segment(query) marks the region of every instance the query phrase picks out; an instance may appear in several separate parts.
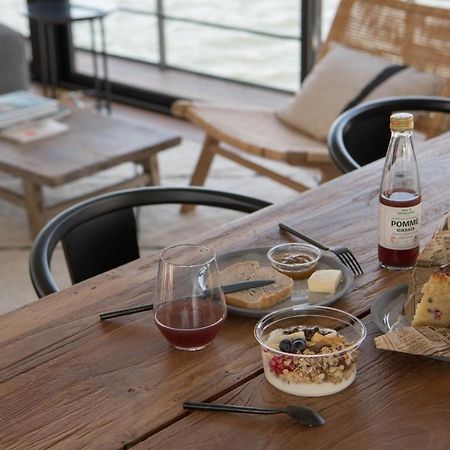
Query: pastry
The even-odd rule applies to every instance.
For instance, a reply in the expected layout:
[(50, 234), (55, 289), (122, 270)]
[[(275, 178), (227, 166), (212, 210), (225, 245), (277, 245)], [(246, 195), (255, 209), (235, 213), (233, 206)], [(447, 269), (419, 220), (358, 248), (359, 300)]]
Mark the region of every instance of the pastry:
[(423, 294), (421, 299), (417, 306), (412, 324), (416, 327), (425, 326), (432, 326), (438, 328), (450, 327), (450, 264), (440, 267), (440, 270), (432, 274), (430, 278), (425, 284), (423, 288)]

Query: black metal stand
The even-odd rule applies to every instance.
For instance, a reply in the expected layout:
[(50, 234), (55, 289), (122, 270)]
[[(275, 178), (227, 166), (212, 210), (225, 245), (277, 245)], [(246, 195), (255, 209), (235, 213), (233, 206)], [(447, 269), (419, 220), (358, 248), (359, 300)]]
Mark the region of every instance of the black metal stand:
[[(71, 5), (67, 3), (61, 3), (45, 2), (34, 2), (30, 4), (25, 14), (29, 19), (34, 20), (37, 24), (41, 78), (44, 95), (55, 97), (58, 84), (58, 79), (55, 42), (55, 26), (63, 25), (78, 21), (86, 20), (90, 21), (91, 49), (93, 68), (94, 89), (93, 93), (96, 98), (96, 108), (99, 112), (104, 106), (109, 114), (111, 110), (111, 87), (108, 74), (108, 61), (106, 49), (106, 43), (104, 19), (112, 10), (100, 10), (88, 7)], [(100, 36), (100, 49), (97, 49), (96, 40), (96, 21), (98, 25)], [(99, 73), (99, 58), (101, 58), (103, 77)]]

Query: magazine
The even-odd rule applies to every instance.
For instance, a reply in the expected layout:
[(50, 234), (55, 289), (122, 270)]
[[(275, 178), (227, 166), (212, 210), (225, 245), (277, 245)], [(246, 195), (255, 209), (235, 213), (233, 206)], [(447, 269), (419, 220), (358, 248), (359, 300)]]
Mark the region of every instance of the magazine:
[(66, 132), (69, 128), (67, 124), (56, 121), (52, 119), (45, 119), (37, 121), (26, 123), (9, 128), (0, 131), (0, 137), (5, 138), (18, 143), (27, 143), (53, 136)]

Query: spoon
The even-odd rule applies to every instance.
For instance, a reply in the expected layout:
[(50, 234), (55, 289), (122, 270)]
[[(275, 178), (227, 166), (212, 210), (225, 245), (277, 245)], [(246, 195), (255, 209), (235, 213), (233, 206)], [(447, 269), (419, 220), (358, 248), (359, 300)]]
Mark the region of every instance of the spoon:
[(320, 413), (313, 409), (302, 405), (292, 405), (281, 408), (277, 408), (273, 409), (223, 404), (219, 404), (199, 402), (193, 402), (187, 401), (183, 403), (183, 408), (188, 409), (230, 412), (260, 414), (272, 414), (285, 413), (298, 422), (311, 427), (325, 424), (325, 418)]

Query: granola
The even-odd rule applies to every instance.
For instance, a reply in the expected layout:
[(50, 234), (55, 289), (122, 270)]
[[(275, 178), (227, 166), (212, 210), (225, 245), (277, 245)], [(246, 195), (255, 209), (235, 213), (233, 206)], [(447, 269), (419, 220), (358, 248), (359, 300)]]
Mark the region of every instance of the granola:
[[(271, 333), (266, 343), (267, 347), (263, 351), (263, 359), (266, 375), (271, 383), (287, 392), (299, 395), (322, 395), (339, 391), (351, 384), (356, 374), (356, 362), (358, 353), (345, 338), (334, 330), (325, 328), (313, 327), (292, 327), (288, 329), (277, 329)], [(273, 353), (269, 348), (275, 349)]]

